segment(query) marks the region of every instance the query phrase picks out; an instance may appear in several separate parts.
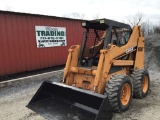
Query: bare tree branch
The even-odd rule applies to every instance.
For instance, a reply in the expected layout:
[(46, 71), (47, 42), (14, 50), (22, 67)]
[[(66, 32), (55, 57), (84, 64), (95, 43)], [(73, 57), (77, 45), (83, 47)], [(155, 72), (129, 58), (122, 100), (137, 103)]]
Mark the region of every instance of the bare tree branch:
[(134, 16), (129, 16), (127, 19), (127, 20), (132, 27), (136, 25), (140, 25), (138, 24), (142, 23), (144, 16), (141, 12), (138, 11)]
[(85, 18), (85, 14), (80, 14), (75, 12), (70, 14), (66, 15), (68, 14), (63, 14), (62, 17), (70, 18), (79, 19), (84, 19)]
[(5, 10), (8, 11), (12, 11), (12, 6), (9, 6), (7, 5)]
[(99, 14), (95, 14), (97, 15), (93, 16), (93, 19), (99, 19)]

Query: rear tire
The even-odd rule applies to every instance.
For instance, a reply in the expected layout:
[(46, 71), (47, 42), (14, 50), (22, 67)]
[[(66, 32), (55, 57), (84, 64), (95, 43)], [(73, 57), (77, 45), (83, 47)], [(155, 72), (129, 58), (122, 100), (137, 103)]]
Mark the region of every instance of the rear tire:
[(149, 74), (147, 70), (139, 69), (138, 69), (134, 71), (131, 76), (132, 76), (133, 80), (133, 97), (136, 98), (143, 98), (147, 96), (149, 89), (150, 85), (150, 81)]
[(106, 86), (105, 90), (108, 96), (111, 107), (114, 112), (121, 112), (126, 111), (129, 107), (131, 102), (132, 96), (132, 82), (130, 77), (128, 76), (127, 76), (120, 74), (116, 74), (112, 76), (106, 85)]

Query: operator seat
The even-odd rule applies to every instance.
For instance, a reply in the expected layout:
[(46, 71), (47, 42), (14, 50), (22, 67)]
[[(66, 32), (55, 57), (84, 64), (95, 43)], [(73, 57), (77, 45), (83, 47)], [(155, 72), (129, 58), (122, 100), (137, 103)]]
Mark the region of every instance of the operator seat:
[(103, 49), (105, 36), (106, 36), (106, 32), (105, 31), (100, 39), (100, 42), (99, 40), (95, 46), (91, 46), (89, 49), (89, 54), (92, 55), (93, 63), (94, 66), (97, 66), (98, 65), (99, 57), (95, 57), (99, 54), (100, 54), (100, 50)]

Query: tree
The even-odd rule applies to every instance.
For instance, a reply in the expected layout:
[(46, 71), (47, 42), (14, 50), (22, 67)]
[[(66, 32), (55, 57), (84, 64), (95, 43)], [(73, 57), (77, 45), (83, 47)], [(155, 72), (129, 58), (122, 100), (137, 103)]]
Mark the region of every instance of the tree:
[(157, 25), (153, 27), (153, 32), (157, 34), (160, 34), (160, 26)]
[(12, 11), (12, 6), (9, 6), (7, 5), (5, 10), (8, 11)]
[(72, 13), (68, 15), (64, 14), (66, 15), (62, 15), (62, 17), (70, 18), (77, 19), (85, 19), (85, 14), (81, 13), (83, 14), (80, 14), (75, 12), (73, 13)]
[(142, 22), (141, 25), (142, 33), (144, 37), (147, 33), (147, 26), (146, 22)]
[(71, 14), (72, 18), (74, 18), (75, 19), (80, 17), (80, 14), (78, 13), (73, 13)]
[(99, 19), (99, 14), (95, 14), (97, 15), (93, 16), (93, 19)]
[(131, 16), (127, 18), (127, 20), (132, 27), (136, 25), (138, 25), (142, 23), (144, 16), (141, 12), (138, 11), (134, 16)]
[(152, 33), (153, 29), (152, 25), (149, 19), (145, 20), (144, 18), (145, 18), (143, 13), (142, 13), (138, 11), (136, 14), (127, 18), (128, 23), (132, 26), (130, 27), (134, 27), (136, 25), (140, 25), (141, 27), (143, 36), (148, 35)]
[(148, 21), (145, 21), (140, 24), (142, 31), (142, 32), (144, 36), (147, 35), (151, 35), (149, 34), (153, 33), (153, 27), (151, 26), (153, 26), (149, 19), (146, 20)]

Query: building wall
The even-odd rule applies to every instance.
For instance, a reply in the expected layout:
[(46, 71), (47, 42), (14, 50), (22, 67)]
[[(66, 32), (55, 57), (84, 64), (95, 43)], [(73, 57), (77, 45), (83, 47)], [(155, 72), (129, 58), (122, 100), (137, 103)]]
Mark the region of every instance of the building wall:
[[(83, 38), (83, 33), (84, 29), (81, 26), (81, 21), (79, 20), (71, 19), (56, 17), (40, 15), (35, 15), (22, 13), (18, 13), (10, 12), (0, 11), (0, 76), (17, 73), (21, 72), (34, 70), (44, 68), (60, 65), (65, 64), (67, 58), (68, 52), (68, 48), (72, 45), (76, 44), (80, 44)], [(42, 48), (37, 48), (36, 43), (36, 39), (35, 26), (45, 26), (62, 27), (66, 27), (67, 45), (67, 46), (54, 47)]]

